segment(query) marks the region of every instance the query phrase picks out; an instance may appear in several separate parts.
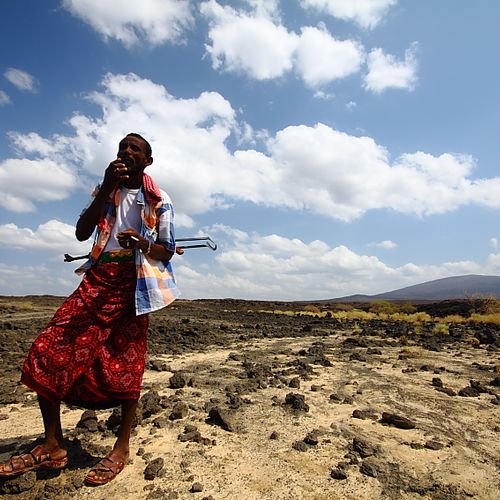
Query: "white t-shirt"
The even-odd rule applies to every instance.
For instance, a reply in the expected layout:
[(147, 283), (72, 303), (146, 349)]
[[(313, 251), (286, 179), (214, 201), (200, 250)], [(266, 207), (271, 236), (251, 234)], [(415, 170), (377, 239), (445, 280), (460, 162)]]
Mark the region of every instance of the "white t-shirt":
[(129, 189), (121, 186), (120, 191), (120, 199), (116, 214), (116, 221), (114, 225), (109, 239), (104, 249), (106, 252), (111, 250), (122, 249), (117, 240), (116, 235), (122, 231), (131, 228), (140, 233), (141, 225), (141, 211), (140, 207), (136, 202), (136, 197), (140, 189)]

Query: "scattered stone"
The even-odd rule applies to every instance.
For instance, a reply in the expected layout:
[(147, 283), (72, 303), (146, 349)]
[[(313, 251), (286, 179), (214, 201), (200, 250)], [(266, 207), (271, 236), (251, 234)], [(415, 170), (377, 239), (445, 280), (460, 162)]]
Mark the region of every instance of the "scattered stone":
[(301, 394), (295, 393), (288, 393), (285, 397), (285, 405), (290, 405), (292, 409), (299, 411), (303, 411), (308, 412), (309, 410), (309, 405), (305, 401), (305, 396)]
[(82, 414), (79, 421), (76, 425), (76, 427), (84, 430), (90, 432), (97, 432), (98, 428), (98, 422), (95, 410), (85, 410)]
[(468, 386), (459, 390), (458, 395), (462, 397), (476, 397), (480, 395), (480, 393), (476, 388), (469, 386)]
[(457, 396), (457, 393), (453, 389), (445, 387), (435, 387), (436, 390), (443, 393), (447, 394), (449, 396)]
[(477, 390), (480, 393), (488, 393), (489, 391), (487, 388), (482, 385), (479, 381), (475, 380), (470, 380), (470, 386)]
[(240, 395), (237, 393), (232, 393), (234, 394), (229, 394), (228, 399), (228, 407), (232, 409), (238, 409), (244, 402)]
[(321, 391), (322, 387), (322, 386), (314, 384), (312, 384), (310, 390), (313, 392), (317, 392)]
[(348, 404), (352, 405), (354, 402), (354, 398), (351, 396), (347, 396), (343, 399), (342, 404)]
[(273, 440), (276, 440), (280, 438), (280, 434), (276, 431), (274, 431), (270, 434), (269, 439)]
[(382, 350), (377, 348), (368, 348), (367, 350), (367, 354), (370, 355), (382, 355)]
[(153, 420), (153, 424), (155, 428), (159, 428), (160, 429), (168, 427), (169, 423), (169, 421), (166, 417), (162, 416), (161, 417), (157, 417), (157, 418)]
[(300, 388), (300, 378), (298, 377), (294, 377), (289, 381), (288, 386), (292, 388), (296, 388), (296, 389)]
[(376, 478), (378, 476), (378, 472), (377, 469), (373, 463), (367, 461), (363, 461), (360, 466), (360, 472), (365, 475)]
[(187, 378), (184, 374), (180, 372), (177, 372), (169, 378), (169, 384), (170, 388), (177, 389), (185, 387), (187, 383)]
[(437, 377), (433, 377), (432, 380), (432, 384), (434, 387), (438, 387), (442, 388), (443, 387), (443, 383), (441, 379), (442, 378)]
[(355, 453), (351, 452), (344, 454), (344, 458), (347, 460), (349, 460), (349, 464), (354, 465), (358, 464), (359, 463), (359, 459), (357, 455)]
[(409, 444), (412, 449), (420, 450), (424, 449), (424, 445), (420, 443), (416, 442), (413, 442)]
[(233, 417), (230, 412), (217, 406), (209, 410), (209, 422), (221, 427), (225, 430), (229, 432), (235, 432), (237, 429), (236, 423), (234, 421)]
[(150, 390), (141, 397), (139, 404), (139, 409), (138, 413), (140, 413), (143, 419), (149, 418), (151, 416), (162, 411), (162, 408), (160, 404), (161, 399), (157, 391)]
[(303, 440), (306, 444), (313, 446), (314, 446), (318, 445), (320, 432), (317, 430), (313, 430), (307, 434)]
[(149, 363), (149, 367), (151, 370), (160, 372), (167, 371), (171, 371), (171, 369), (169, 365), (165, 362), (160, 360), (151, 360)]
[(158, 477), (162, 471), (164, 464), (164, 459), (160, 457), (151, 461), (146, 467), (144, 471), (144, 478), (147, 480), (152, 480)]
[(189, 442), (187, 441), (194, 442), (199, 442), (200, 439), (201, 441), (201, 434), (199, 431), (195, 430), (193, 431), (187, 432), (178, 435), (178, 440), (182, 442)]
[(332, 402), (341, 403), (343, 400), (344, 399), (342, 395), (340, 395), (337, 393), (331, 393), (329, 397), (330, 402)]
[[(146, 500), (175, 500), (179, 498), (178, 492), (168, 489), (156, 488), (151, 491), (146, 498)], [(152, 485), (147, 485), (144, 489), (154, 486)]]
[(374, 446), (358, 438), (353, 439), (352, 447), (353, 451), (359, 454), (362, 458), (366, 458), (375, 455), (377, 452), (377, 448)]
[(402, 373), (413, 373), (417, 372), (417, 369), (414, 367), (407, 367), (409, 368), (404, 368), (402, 369)]
[(121, 409), (119, 408), (114, 408), (112, 412), (109, 416), (106, 421), (106, 425), (107, 429), (112, 430), (116, 429), (119, 427), (121, 420)]
[(389, 424), (402, 429), (412, 429), (416, 427), (416, 423), (408, 418), (398, 415), (386, 412), (383, 412), (382, 415), (381, 422)]
[[(321, 342), (315, 342), (308, 348), (307, 353), (310, 363), (320, 365), (326, 367), (331, 367), (332, 364), (325, 354), (326, 346)], [(310, 330), (312, 332), (312, 326)]]
[(298, 451), (305, 452), (309, 450), (309, 446), (303, 441), (297, 441), (292, 444), (292, 448)]
[(359, 409), (355, 409), (352, 414), (352, 417), (364, 420), (369, 419), (373, 420), (377, 420), (378, 419), (378, 415), (376, 411), (371, 409), (367, 409), (363, 410)]
[(366, 362), (367, 360), (366, 356), (365, 356), (362, 354), (357, 352), (350, 354), (349, 360), (353, 361)]
[(9, 479), (2, 480), (0, 483), (0, 494), (16, 494), (31, 490), (35, 486), (37, 479), (36, 472), (30, 471), (20, 476)]
[(490, 381), (490, 385), (491, 385), (495, 386), (500, 387), (500, 376), (496, 376), (495, 378)]
[(202, 484), (198, 482), (192, 484), (190, 491), (193, 493), (202, 492), (204, 488)]
[(176, 420), (184, 418), (188, 415), (189, 410), (187, 404), (183, 402), (179, 402), (174, 405), (174, 406), (171, 413), (170, 412), (169, 419), (172, 420)]
[(331, 478), (337, 480), (344, 480), (348, 478), (346, 471), (342, 468), (336, 467), (331, 470), (330, 475)]
[(444, 444), (436, 440), (430, 440), (425, 443), (425, 448), (433, 450), (439, 450), (443, 448), (444, 446)]

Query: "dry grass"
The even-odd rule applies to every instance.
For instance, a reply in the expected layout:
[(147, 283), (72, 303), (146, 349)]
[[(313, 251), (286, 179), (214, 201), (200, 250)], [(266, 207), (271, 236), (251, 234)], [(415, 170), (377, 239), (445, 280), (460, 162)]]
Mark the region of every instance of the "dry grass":
[[(409, 313), (400, 311), (388, 313), (386, 307), (374, 308), (385, 310), (384, 312), (374, 312), (371, 307), (369, 311), (354, 308), (349, 310), (320, 310), (315, 306), (305, 306), (303, 310), (298, 311), (290, 310), (259, 310), (259, 313), (292, 316), (307, 316), (319, 318), (331, 317), (332, 318), (345, 321), (368, 321), (372, 320), (395, 321), (399, 321), (417, 325), (427, 323), (435, 323), (437, 320), (425, 312), (419, 312)], [(473, 313), (468, 317), (455, 314), (439, 318), (439, 322), (436, 326), (436, 333), (447, 334), (443, 331), (448, 329), (448, 325), (452, 324), (467, 323), (487, 323), (500, 324), (500, 312), (492, 312), (490, 313)]]

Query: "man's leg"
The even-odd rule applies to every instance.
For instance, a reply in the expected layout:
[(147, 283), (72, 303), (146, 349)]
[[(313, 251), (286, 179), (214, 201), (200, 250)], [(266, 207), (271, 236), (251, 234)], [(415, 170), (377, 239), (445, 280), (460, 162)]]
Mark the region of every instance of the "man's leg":
[(58, 457), (67, 455), (62, 431), (60, 415), (60, 402), (53, 402), (39, 394), (38, 397), (39, 406), (41, 411), (44, 425), (45, 435), (45, 441), (43, 445), (44, 449)]
[[(15, 470), (21, 473), (32, 469), (35, 464), (43, 462), (47, 465), (51, 463), (50, 467), (59, 468), (67, 464), (60, 462), (67, 456), (67, 452), (63, 437), (60, 416), (60, 402), (53, 402), (38, 394), (38, 399), (39, 405), (42, 415), (45, 433), (45, 439), (43, 443), (32, 450), (30, 454), (26, 454), (22, 456), (13, 456), (8, 463), (0, 464), (0, 474), (7, 474)], [(55, 463), (59, 461), (59, 465)]]
[(129, 456), (129, 444), (132, 426), (138, 404), (138, 400), (127, 400), (122, 403), (121, 410), (121, 422), (116, 441), (112, 451), (93, 469), (87, 475), (86, 479), (90, 482), (96, 484), (100, 481), (111, 480), (120, 472), (127, 463)]
[(113, 451), (119, 456), (123, 457), (125, 462), (128, 460), (129, 452), (129, 443), (132, 426), (138, 404), (138, 400), (127, 400), (122, 403), (121, 412), (121, 424), (118, 433), (117, 440), (115, 443)]

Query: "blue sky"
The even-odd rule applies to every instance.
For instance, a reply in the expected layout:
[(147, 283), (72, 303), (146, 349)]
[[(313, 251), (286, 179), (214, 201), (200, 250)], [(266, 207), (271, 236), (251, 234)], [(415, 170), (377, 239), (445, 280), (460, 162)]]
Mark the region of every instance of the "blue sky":
[(115, 156), (118, 140), (129, 131), (140, 132), (152, 141), (154, 162), (148, 171), (171, 196), (176, 207), (177, 237), (209, 234), (219, 243), (219, 251), (193, 250), (174, 260), (177, 280), (185, 298), (228, 297), (263, 299), (324, 299), (356, 293), (377, 293), (437, 278), (462, 274), (500, 274), (500, 188), (499, 165), (500, 5), (497, 1), (435, 0), (153, 0), (104, 2), (100, 0), (24, 0), (2, 4), (0, 95), (0, 294), (69, 294), (78, 283), (73, 264), (62, 263), (64, 252), (85, 253), (91, 244), (74, 240), (74, 223), (107, 165)]

